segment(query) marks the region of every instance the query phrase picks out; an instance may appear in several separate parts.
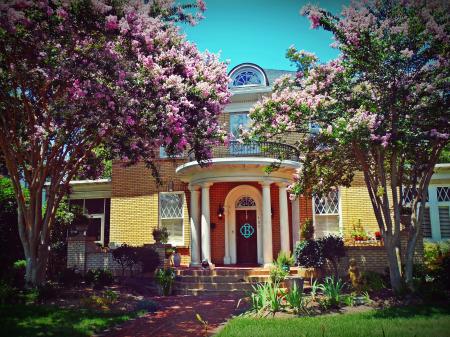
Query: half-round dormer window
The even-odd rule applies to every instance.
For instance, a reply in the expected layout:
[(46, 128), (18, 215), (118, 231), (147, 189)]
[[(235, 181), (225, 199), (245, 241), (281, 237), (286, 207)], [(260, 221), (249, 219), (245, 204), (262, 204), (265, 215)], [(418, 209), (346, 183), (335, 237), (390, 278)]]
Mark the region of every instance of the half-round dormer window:
[(231, 81), (230, 87), (236, 87), (259, 86), (267, 86), (268, 84), (267, 78), (265, 73), (264, 73), (263, 69), (256, 65), (250, 64), (241, 64), (232, 69), (229, 74)]

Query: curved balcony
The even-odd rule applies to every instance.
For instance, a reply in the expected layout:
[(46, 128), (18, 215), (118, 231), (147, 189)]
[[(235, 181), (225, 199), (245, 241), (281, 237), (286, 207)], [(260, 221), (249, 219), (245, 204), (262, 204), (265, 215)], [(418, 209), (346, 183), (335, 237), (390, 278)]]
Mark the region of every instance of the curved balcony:
[[(213, 149), (212, 154), (212, 159), (221, 158), (250, 157), (258, 157), (275, 159), (297, 161), (299, 160), (299, 151), (294, 147), (288, 144), (273, 142), (256, 142), (244, 143), (236, 141), (230, 141), (228, 146), (220, 146)], [(188, 153), (188, 161), (190, 162), (195, 161), (195, 157), (191, 149)]]
[[(199, 164), (196, 160), (192, 152), (188, 153), (188, 162), (177, 167), (176, 172), (178, 176), (182, 181), (194, 184), (212, 182), (216, 182), (259, 181), (281, 182), (285, 183), (291, 181), (292, 175), (300, 166), (299, 157), (299, 153), (296, 148), (287, 144), (272, 142), (259, 142), (243, 143), (236, 141), (232, 141), (226, 146), (219, 146), (214, 148), (212, 152), (212, 157), (208, 165), (204, 166)], [(264, 169), (276, 163), (277, 169), (269, 174)]]

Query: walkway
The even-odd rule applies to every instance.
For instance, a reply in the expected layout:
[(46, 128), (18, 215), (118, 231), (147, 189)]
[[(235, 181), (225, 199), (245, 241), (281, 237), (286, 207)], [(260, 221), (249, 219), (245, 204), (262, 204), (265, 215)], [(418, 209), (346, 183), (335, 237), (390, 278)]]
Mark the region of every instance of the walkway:
[(160, 307), (156, 313), (152, 314), (148, 314), (140, 318), (133, 320), (111, 330), (100, 336), (105, 337), (159, 337), (204, 336), (204, 328), (196, 318), (197, 312), (208, 324), (208, 335), (212, 335), (212, 332), (222, 323), (235, 314), (242, 311), (243, 307), (242, 302), (236, 310), (240, 297), (233, 295), (211, 296), (204, 295), (202, 296), (176, 296), (151, 298), (159, 303)]

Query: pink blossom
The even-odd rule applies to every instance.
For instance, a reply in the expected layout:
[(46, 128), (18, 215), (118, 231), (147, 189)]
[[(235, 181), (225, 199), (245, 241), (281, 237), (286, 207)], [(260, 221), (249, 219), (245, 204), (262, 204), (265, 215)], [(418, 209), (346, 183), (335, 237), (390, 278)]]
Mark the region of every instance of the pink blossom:
[(66, 19), (68, 16), (68, 14), (63, 8), (59, 7), (56, 11), (57, 16), (62, 19)]
[(113, 30), (118, 29), (119, 25), (118, 26), (117, 16), (111, 15), (110, 15), (106, 17), (106, 19), (105, 28), (108, 30)]

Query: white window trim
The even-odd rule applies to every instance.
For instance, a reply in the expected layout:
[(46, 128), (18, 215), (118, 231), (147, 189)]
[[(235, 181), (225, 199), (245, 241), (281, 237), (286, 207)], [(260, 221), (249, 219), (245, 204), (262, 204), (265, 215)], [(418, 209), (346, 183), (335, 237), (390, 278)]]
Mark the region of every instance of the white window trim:
[(159, 192), (158, 199), (158, 222), (160, 227), (162, 227), (162, 220), (179, 219), (181, 218), (177, 218), (161, 218), (161, 208), (160, 195), (163, 194), (180, 194), (182, 197), (183, 204), (182, 205), (182, 217), (181, 215), (182, 225), (182, 237), (180, 241), (171, 241), (170, 239), (170, 235), (169, 238), (168, 243), (174, 246), (184, 246), (185, 244), (185, 226), (184, 219), (185, 215), (184, 211), (186, 199), (185, 193), (182, 191), (175, 191), (171, 192)]
[(342, 212), (341, 188), (339, 188), (338, 191), (338, 212), (336, 213), (316, 214), (315, 203), (315, 196), (312, 196), (311, 200), (312, 202), (312, 214), (314, 230), (314, 237), (315, 239), (319, 238), (316, 231), (318, 219), (315, 217), (330, 216), (336, 216), (338, 221), (338, 228), (337, 235), (342, 236), (343, 231)]
[(100, 218), (101, 220), (101, 227), (100, 236), (100, 240), (94, 242), (99, 244), (104, 245), (105, 239), (104, 241), (105, 235), (105, 218), (104, 214), (85, 214), (91, 219), (96, 219)]

